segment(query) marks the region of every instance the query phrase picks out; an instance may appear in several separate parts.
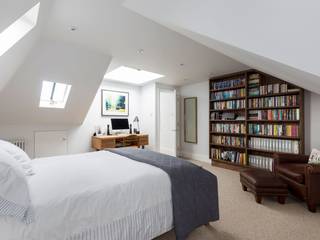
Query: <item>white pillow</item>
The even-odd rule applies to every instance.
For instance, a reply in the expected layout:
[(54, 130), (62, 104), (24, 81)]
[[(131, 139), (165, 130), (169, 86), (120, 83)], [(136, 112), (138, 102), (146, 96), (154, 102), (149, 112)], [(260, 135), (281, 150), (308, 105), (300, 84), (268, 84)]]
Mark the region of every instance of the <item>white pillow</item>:
[(313, 149), (310, 155), (308, 163), (313, 164), (320, 164), (320, 151), (316, 149)]
[(23, 150), (11, 143), (3, 140), (0, 140), (0, 149), (1, 149), (10, 154), (22, 167), (25, 173), (25, 175), (30, 176), (34, 174), (33, 167), (32, 169), (32, 164), (31, 160), (28, 156)]
[(9, 154), (1, 149), (0, 150), (0, 216), (5, 216), (14, 217), (26, 223), (32, 222), (33, 218), (31, 207), (31, 203), (28, 184), (27, 179), (23, 170), (20, 164)]

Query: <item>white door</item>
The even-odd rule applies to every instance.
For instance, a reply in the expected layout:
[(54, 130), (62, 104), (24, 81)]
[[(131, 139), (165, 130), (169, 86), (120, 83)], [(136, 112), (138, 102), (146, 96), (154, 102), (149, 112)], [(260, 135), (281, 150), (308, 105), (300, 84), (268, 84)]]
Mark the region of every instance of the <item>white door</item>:
[(160, 89), (159, 92), (159, 152), (167, 154), (174, 156), (176, 156), (177, 152), (177, 141), (176, 136), (177, 132), (176, 121), (176, 91), (171, 89)]
[(44, 132), (42, 131), (38, 131), (40, 132), (35, 132), (35, 157), (38, 158), (43, 157), (47, 157), (67, 154), (68, 142), (67, 133), (64, 131), (48, 131)]

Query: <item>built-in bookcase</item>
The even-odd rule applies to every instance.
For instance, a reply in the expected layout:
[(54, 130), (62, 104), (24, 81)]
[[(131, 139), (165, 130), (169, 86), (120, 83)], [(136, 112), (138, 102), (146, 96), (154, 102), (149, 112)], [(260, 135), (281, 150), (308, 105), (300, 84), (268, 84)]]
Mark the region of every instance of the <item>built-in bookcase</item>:
[(209, 143), (210, 155), (213, 163), (233, 165), (239, 167), (255, 167), (273, 171), (273, 161), (272, 157), (273, 153), (277, 152), (293, 154), (304, 154), (304, 92), (301, 88), (277, 78), (259, 71), (253, 69), (245, 71), (212, 78), (209, 81), (209, 93), (210, 99), (209, 108)]

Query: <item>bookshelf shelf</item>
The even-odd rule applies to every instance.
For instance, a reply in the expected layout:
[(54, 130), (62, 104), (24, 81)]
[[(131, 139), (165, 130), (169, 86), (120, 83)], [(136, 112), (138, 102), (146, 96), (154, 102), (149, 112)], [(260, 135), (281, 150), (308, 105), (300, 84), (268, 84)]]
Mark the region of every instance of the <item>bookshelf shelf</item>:
[(272, 153), (270, 154), (279, 153), (284, 153), (288, 154), (297, 155), (294, 153), (283, 152), (271, 150), (266, 150), (254, 148), (247, 148), (248, 151), (260, 152), (267, 153)]
[(252, 123), (298, 123), (301, 121), (299, 120), (254, 120), (251, 119), (247, 120), (247, 122)]
[(278, 106), (280, 107), (265, 107), (249, 108), (246, 109), (250, 110), (266, 110), (281, 109), (296, 109), (300, 107), (298, 106), (280, 106), (282, 107)]
[(232, 165), (236, 166), (243, 167), (251, 168), (251, 166), (242, 164), (235, 163), (230, 161), (219, 159), (212, 159), (216, 162), (217, 162), (225, 164)]
[(285, 136), (279, 136), (263, 135), (253, 134), (249, 134), (246, 136), (251, 137), (264, 138), (279, 139), (297, 140), (301, 140), (300, 139), (299, 137)]
[[(263, 168), (273, 169), (272, 156), (279, 149), (290, 149), (292, 155), (299, 151), (299, 154), (304, 154), (304, 91), (302, 88), (270, 75), (254, 69), (250, 69), (245, 71), (220, 76), (209, 79), (209, 141), (210, 157), (213, 163), (240, 168), (244, 167)], [(218, 142), (222, 141), (229, 143), (244, 143), (246, 147), (240, 147), (232, 145), (214, 144), (214, 140)], [(252, 147), (255, 146), (272, 146), (269, 151)], [(226, 154), (231, 161), (222, 160)], [(243, 133), (231, 133), (232, 131), (239, 132), (239, 128), (246, 129), (240, 131)], [(219, 109), (217, 108), (231, 107), (231, 109)], [(279, 120), (279, 118), (290, 119), (294, 120)], [(269, 106), (267, 107), (252, 107), (254, 106)], [(274, 118), (272, 121), (265, 118)], [(258, 162), (264, 162), (261, 166)], [(243, 120), (236, 120), (238, 118)], [(268, 135), (261, 134), (268, 133)], [(238, 108), (232, 106), (238, 106)]]
[(221, 110), (217, 109), (210, 109), (211, 112), (224, 112), (231, 111), (229, 112), (238, 111), (245, 111), (245, 108), (241, 108), (237, 109), (219, 109)]
[(219, 135), (234, 136), (244, 136), (247, 134), (243, 133), (231, 133), (217, 132), (211, 131), (210, 133), (212, 134)]
[(298, 91), (293, 92), (289, 92), (279, 93), (269, 94), (254, 96), (249, 96), (246, 98), (251, 99), (258, 98), (271, 97), (282, 96), (297, 95), (299, 94), (300, 90)]
[(225, 145), (212, 143), (209, 145), (214, 146), (226, 148), (239, 149), (244, 150), (247, 148), (243, 147), (236, 146), (230, 145)]
[(216, 119), (216, 120), (211, 119), (210, 122), (225, 123), (242, 123), (247, 121), (245, 120), (220, 120)]

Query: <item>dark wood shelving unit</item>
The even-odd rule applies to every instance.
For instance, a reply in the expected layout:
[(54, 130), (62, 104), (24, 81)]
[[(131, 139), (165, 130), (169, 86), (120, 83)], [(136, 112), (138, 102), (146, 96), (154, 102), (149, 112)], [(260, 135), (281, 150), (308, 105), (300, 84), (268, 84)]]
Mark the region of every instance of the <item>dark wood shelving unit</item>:
[[(249, 143), (252, 137), (254, 141), (270, 141), (275, 144), (292, 144), (287, 149), (292, 154), (297, 154), (292, 152), (297, 150), (296, 146), (298, 146), (298, 153), (304, 155), (304, 91), (302, 88), (270, 75), (254, 69), (220, 76), (209, 79), (209, 150), (210, 157), (214, 165), (235, 169), (240, 169), (244, 167), (251, 167), (256, 168), (256, 166), (249, 165), (249, 156), (257, 156), (271, 158), (276, 151), (274, 150), (266, 150), (250, 147)], [(274, 101), (285, 98), (295, 98), (296, 105), (288, 104), (284, 106), (268, 107), (253, 107), (249, 108), (249, 101), (258, 101), (259, 97), (265, 99), (260, 101), (266, 101), (272, 98)], [(213, 137), (221, 139), (220, 137), (243, 138), (245, 143), (245, 147), (239, 147), (232, 145), (228, 145), (218, 144), (213, 142)], [(213, 130), (213, 126), (217, 124), (234, 125), (245, 125), (246, 133), (237, 133), (241, 130), (227, 133)], [(219, 152), (228, 151), (234, 152), (237, 154), (244, 154), (245, 158), (240, 158), (242, 162), (234, 162), (222, 159), (213, 155), (216, 150)], [(229, 109), (214, 109), (215, 104), (227, 104), (226, 101), (242, 101), (245, 100), (245, 107)], [(272, 135), (268, 132), (268, 135), (262, 135), (260, 131), (253, 131), (253, 135), (249, 130), (249, 126), (255, 130), (259, 127), (257, 126), (266, 128), (272, 125), (272, 132), (275, 132), (274, 128), (280, 129), (284, 133)], [(272, 120), (264, 119), (252, 119), (252, 112), (272, 112)], [(229, 119), (222, 119), (223, 114), (234, 114), (243, 118), (243, 120)], [(274, 117), (277, 115), (273, 112), (281, 109), (288, 115), (281, 115), (286, 120), (281, 120)], [(233, 86), (229, 87), (217, 88), (220, 86), (227, 86), (228, 83), (224, 85), (219, 83), (231, 81)], [(232, 91), (229, 98), (221, 99), (221, 95), (225, 95), (227, 91)], [(243, 90), (243, 87), (245, 90), (245, 96), (233, 94)], [(259, 93), (256, 95), (251, 94), (254, 88), (259, 88)], [(243, 79), (239, 85), (235, 85), (232, 80)], [(219, 96), (219, 100), (214, 97), (220, 92), (225, 92)], [(295, 119), (296, 115), (291, 112), (298, 113), (300, 119)], [(268, 91), (268, 85), (272, 86), (272, 91)], [(252, 78), (253, 74), (258, 74), (256, 78)], [(259, 79), (258, 83), (251, 83), (255, 80)], [(294, 117), (288, 117), (290, 111)], [(285, 135), (288, 130), (292, 134)], [(258, 95), (263, 91), (264, 94)]]

